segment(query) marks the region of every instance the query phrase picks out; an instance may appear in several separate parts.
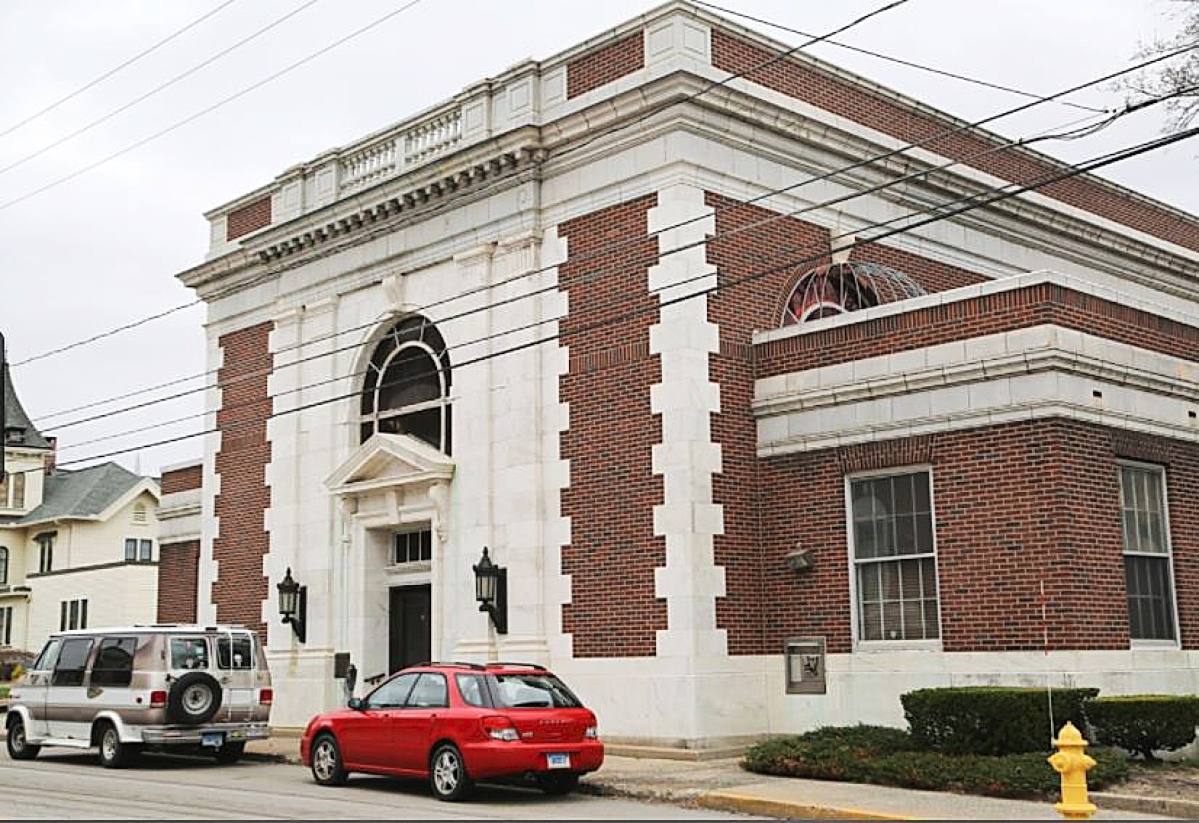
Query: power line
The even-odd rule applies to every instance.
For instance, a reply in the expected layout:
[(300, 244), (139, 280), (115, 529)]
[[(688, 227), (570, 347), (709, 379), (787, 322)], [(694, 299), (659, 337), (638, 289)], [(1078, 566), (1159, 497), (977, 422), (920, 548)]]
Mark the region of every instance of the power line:
[[(848, 50), (864, 54), (893, 63), (981, 86), (1038, 100), (1047, 100), (1039, 95), (1011, 87), (943, 70), (840, 42), (826, 39), (826, 43)], [(740, 12), (702, 0), (690, 0), (697, 5), (730, 15), (745, 19), (805, 37), (811, 37), (809, 34), (782, 24)], [(1064, 105), (1096, 113), (1107, 113), (1111, 110), (1096, 108), (1064, 100), (1059, 102)]]
[[(1052, 101), (1059, 97), (1070, 94), (1091, 85), (1107, 82), (1123, 73), (1131, 71), (1138, 71), (1141, 66), (1133, 66), (1133, 67), (1107, 74), (1102, 77), (1089, 82), (1072, 86), (1047, 97), (1039, 98), (1036, 102), (1025, 103), (1020, 106), (989, 116), (972, 124), (961, 125), (953, 128), (949, 131), (940, 133), (916, 143), (911, 143), (900, 148), (888, 151), (883, 154), (870, 157), (865, 160), (856, 162), (810, 179), (801, 181), (796, 184), (767, 192), (745, 201), (749, 204), (757, 203), (764, 199), (777, 196), (777, 194), (788, 192), (817, 181), (828, 179), (855, 169), (869, 166), (881, 160), (902, 154), (910, 149), (939, 140), (961, 131), (970, 130), (987, 123), (1038, 105), (1042, 103)], [(917, 176), (953, 166), (958, 163), (968, 164), (982, 156), (992, 154), (997, 151), (1024, 146), (1046, 139), (1071, 139), (1083, 136), (1084, 133), (1092, 133), (1100, 128), (1107, 126), (1117, 119), (1162, 101), (1165, 97), (1154, 100), (1146, 101), (1135, 104), (1130, 104), (1126, 108), (1108, 116), (1102, 123), (1091, 127), (1089, 131), (1081, 133), (1061, 134), (1057, 136), (1050, 134), (1030, 140), (1018, 140), (1004, 144), (998, 144), (992, 149), (948, 163), (942, 164), (939, 168), (930, 169), (926, 172), (906, 175), (902, 179), (890, 181), (882, 187), (917, 178)], [(106, 400), (94, 402), (60, 412), (40, 417), (39, 422), (88, 408), (91, 408), (130, 397), (146, 394), (146, 392), (153, 391), (192, 380), (212, 376), (213, 371), (205, 371), (192, 377), (177, 379), (167, 383), (161, 384), (145, 389), (132, 392), (128, 394)], [(170, 401), (205, 389), (201, 388), (161, 398), (149, 403), (142, 403), (137, 406), (120, 409), (104, 414), (89, 417), (79, 420), (63, 423), (58, 428), (63, 428), (80, 425), (85, 422), (91, 422), (106, 416), (110, 416), (141, 409), (156, 403)], [(491, 286), (484, 286), (459, 294), (453, 295), (449, 298), (433, 302), (419, 310), (423, 313), (434, 307), (444, 305), (453, 300), (459, 300), (480, 293), (493, 287)], [(609, 245), (592, 252), (595, 256), (612, 251), (633, 241), (617, 241), (616, 244)], [(659, 230), (650, 236), (656, 236), (671, 229), (680, 228), (701, 218), (692, 218), (692, 220), (687, 220)], [(364, 324), (350, 329), (335, 332), (336, 335), (345, 334), (352, 331), (365, 329), (374, 324)], [(527, 272), (521, 277), (527, 277), (539, 274), (553, 267), (544, 265), (544, 268)], [(59, 349), (45, 355), (38, 355), (38, 358), (59, 352), (84, 343), (80, 343)], [(321, 336), (305, 343), (309, 346), (313, 343), (327, 340), (327, 336)], [(300, 347), (288, 347), (271, 354), (271, 358), (288, 350)], [(784, 217), (793, 216), (785, 214), (770, 218), (766, 220), (780, 220)], [(868, 193), (879, 190), (879, 186), (863, 192), (858, 192), (858, 194)], [(16, 365), (22, 365), (32, 359), (26, 359)], [(532, 295), (519, 295), (522, 299)], [(578, 262), (586, 262), (584, 258)], [(1148, 62), (1159, 60), (1155, 59)]]
[[(917, 217), (921, 218), (897, 227), (893, 227), (865, 238), (858, 238), (861, 228), (830, 239), (854, 238), (840, 248), (856, 248), (985, 206), (1199, 135), (1199, 126), (1132, 146), (1104, 154), (1078, 165), (1044, 175), (1028, 183), (994, 187), (977, 194), (964, 196), (950, 202), (874, 224), (865, 228), (882, 228), (898, 221)], [(667, 299), (614, 319), (601, 320), (570, 332), (574, 336), (596, 331), (633, 316), (651, 311), (658, 312), (664, 307), (758, 280), (769, 275), (822, 259), (829, 251), (823, 247), (816, 253), (800, 259), (793, 259), (766, 269), (693, 292)], [(219, 432), (230, 433), (246, 426), (361, 396), (360, 390), (279, 411), (273, 411), (260, 419), (235, 422), (223, 428), (215, 428), (67, 462), (61, 465), (72, 465), (156, 447)], [(559, 339), (563, 334), (557, 333), (464, 361), (453, 368), (458, 369)], [(682, 282), (690, 282), (710, 275), (701, 274)], [(403, 381), (394, 381), (394, 385), (401, 385)]]
[(232, 4), (235, 0), (228, 0), (136, 55), (128, 59), (112, 69), (58, 100), (0, 132), (0, 137), (5, 136), (49, 112), (151, 53)]
[[(1127, 72), (1139, 70), (1143, 65), (1120, 70), (1091, 81), (1068, 88), (1057, 93), (985, 118), (972, 124), (961, 125), (941, 134), (866, 159), (780, 189), (776, 189), (748, 200), (739, 205), (756, 203), (764, 199), (794, 190), (808, 184), (831, 178), (903, 153), (913, 148), (940, 140), (947, 136), (982, 125), (1055, 99), (1087, 87), (1108, 81)], [(1074, 139), (1091, 133), (1112, 123), (1118, 118), (1166, 100), (1168, 95), (1135, 104), (1130, 104), (1122, 110), (1108, 116), (1104, 121), (1084, 130), (1056, 135), (1050, 134), (1027, 140), (1019, 140), (997, 145), (988, 150), (920, 172), (911, 173), (899, 179), (796, 212), (776, 215), (763, 221), (767, 223), (800, 213), (831, 205), (923, 176), (961, 163), (966, 165), (981, 157), (1011, 148), (1020, 147), (1048, 139)], [(139, 410), (151, 405), (176, 399), (206, 389), (202, 387), (193, 390), (171, 395), (141, 404), (61, 424), (57, 428), (62, 429), (131, 411)], [(111, 398), (39, 418), (39, 422), (45, 419), (96, 406), (199, 378), (211, 376), (214, 372), (208, 371), (191, 377), (172, 381), (116, 398)], [(486, 285), (428, 304), (420, 309), (421, 314), (435, 307), (489, 290), (492, 286)], [(584, 262), (591, 257), (610, 253), (615, 248), (620, 248), (636, 241), (617, 241), (580, 258), (574, 262)], [(337, 335), (369, 328), (373, 322), (310, 340), (301, 345), (310, 345)], [(651, 237), (705, 218), (693, 218), (651, 233)], [(279, 350), (263, 360), (267, 373), (273, 367), (266, 362), (281, 353), (299, 347), (295, 346)], [(524, 299), (536, 295), (553, 287), (548, 288), (517, 296), (511, 300)], [(545, 272), (554, 267), (544, 267), (523, 274), (522, 278)], [(1166, 55), (1146, 62), (1151, 63), (1169, 57)], [(290, 365), (297, 365), (312, 358), (304, 358)], [(676, 253), (684, 249), (674, 249), (666, 254)], [(747, 230), (757, 225), (751, 225), (738, 230)]]
[(211, 64), (240, 47), (250, 42), (315, 4), (320, 0), (310, 0), (228, 47), (120, 107), (81, 127), (61, 138), (1, 168), (0, 174), (10, 171), (109, 120)]
[[(371, 27), (407, 9), (420, 0), (413, 0), (410, 3), (343, 39), (278, 73), (195, 115), (161, 132), (55, 182), (8, 202), (0, 205), (1, 210), (79, 175), (103, 163), (115, 158), (204, 114), (279, 76), (306, 61), (338, 45), (346, 39), (354, 37)], [(849, 22), (823, 35), (810, 37), (807, 41), (774, 56), (749, 70), (733, 74), (721, 81), (712, 84), (687, 98), (693, 99), (709, 91), (749, 72), (762, 69), (804, 48), (848, 30), (876, 16), (906, 3), (909, 0), (892, 0), (892, 1)], [(198, 300), (146, 319), (129, 324), (121, 328), (17, 362), (11, 365), (19, 366), (87, 344), (143, 323), (195, 304)], [(668, 106), (677, 105), (679, 102), (670, 102)], [(61, 412), (49, 416), (61, 416)], [(580, 148), (576, 145), (572, 150)], [(98, 401), (102, 403), (111, 401)]]
[(54, 181), (0, 204), (1, 211), (67, 182), (155, 140), (273, 81), (350, 40), (374, 28), (415, 5), (422, 0), (410, 0), (406, 4), (378, 18), (370, 23), (251, 85), (143, 139)]

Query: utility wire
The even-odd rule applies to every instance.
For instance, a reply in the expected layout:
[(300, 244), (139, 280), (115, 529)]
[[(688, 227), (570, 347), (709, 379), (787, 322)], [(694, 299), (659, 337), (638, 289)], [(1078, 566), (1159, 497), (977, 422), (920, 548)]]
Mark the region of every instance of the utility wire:
[[(837, 203), (913, 179), (961, 163), (968, 165), (972, 160), (1010, 148), (1023, 146), (1048, 139), (1070, 139), (1092, 133), (1110, 124), (1120, 117), (1169, 99), (1168, 95), (1127, 106), (1089, 129), (1071, 133), (1063, 133), (1059, 135), (1048, 134), (1030, 140), (1014, 141), (997, 145), (991, 149), (920, 172), (912, 173), (872, 188), (797, 212), (777, 214), (760, 222), (767, 223)], [(942, 134), (929, 137), (924, 140), (841, 168), (781, 189), (776, 189), (737, 205), (752, 204), (769, 197), (795, 189), (807, 184), (839, 175), (860, 167), (871, 165), (882, 159), (886, 159), (923, 144), (939, 140), (948, 135), (992, 121), (1071, 93), (1087, 86), (1105, 82), (1124, 73), (1139, 70), (1142, 66), (1136, 66), (1121, 70), (1083, 84), (1074, 86), (1050, 96), (983, 119), (974, 124), (963, 125)], [(211, 376), (215, 372), (209, 371), (197, 375), (172, 381), (115, 398), (99, 401), (39, 418), (38, 422), (50, 418), (112, 402), (199, 378)], [(154, 404), (176, 399), (206, 389), (202, 387), (122, 409), (116, 410), (62, 424), (56, 428), (61, 429), (135, 410), (139, 410)], [(422, 308), (419, 312), (426, 313), (428, 309), (491, 289), (492, 285), (487, 285), (437, 301)], [(582, 256), (573, 262), (583, 262), (592, 257), (610, 253), (613, 249), (622, 247), (633, 241), (619, 241)], [(305, 341), (302, 345), (310, 345), (340, 334), (349, 333), (371, 327), (374, 322)], [(687, 220), (651, 233), (651, 237), (705, 218), (701, 217)], [(263, 361), (268, 373), (273, 367), (266, 360), (273, 361), (277, 355), (299, 346), (292, 346), (273, 353)], [(554, 286), (518, 296), (511, 301), (527, 298), (554, 288)], [(552, 267), (545, 267), (523, 274), (522, 278), (547, 271)], [(296, 365), (313, 358), (304, 358), (284, 366)], [(732, 232), (757, 228), (755, 224), (736, 230)], [(676, 249), (666, 252), (663, 256), (675, 253), (683, 249)], [(1147, 62), (1154, 62), (1169, 57), (1164, 56)], [(218, 389), (226, 384), (218, 384)], [(324, 354), (313, 357), (328, 356)]]
[[(955, 127), (950, 130), (904, 146), (896, 150), (888, 151), (859, 162), (853, 163), (848, 166), (836, 169), (811, 179), (801, 181), (796, 184), (770, 191), (748, 200), (738, 205), (757, 203), (764, 199), (775, 196), (818, 181), (829, 179), (833, 176), (841, 175), (855, 169), (869, 166), (881, 160), (902, 154), (906, 151), (919, 146), (928, 144), (952, 135), (987, 123), (1038, 105), (1042, 103), (1052, 101), (1059, 97), (1070, 94), (1088, 86), (1106, 82), (1125, 73), (1140, 70), (1144, 65), (1134, 66), (1108, 74), (1102, 77), (1083, 84), (1075, 85), (1047, 97), (1039, 98), (1036, 102), (1025, 103), (1015, 108), (1006, 110), (970, 124)], [(881, 188), (890, 185), (894, 185), (904, 181), (914, 179), (922, 175), (952, 166), (958, 163), (968, 164), (982, 156), (992, 154), (997, 150), (1003, 150), (1022, 145), (1026, 145), (1046, 139), (1056, 139), (1051, 133), (1046, 136), (1030, 140), (1017, 140), (1009, 143), (996, 145), (994, 149), (982, 152), (960, 160), (942, 164), (942, 166), (926, 170), (928, 172), (905, 175), (903, 179), (889, 181), (885, 184), (859, 193), (863, 194), (877, 191)], [(197, 374), (192, 377), (177, 379), (167, 383), (136, 391), (114, 398), (87, 404), (60, 412), (42, 416), (38, 421), (39, 422), (68, 414), (89, 408), (100, 406), (130, 397), (146, 394), (146, 392), (153, 391), (204, 377), (211, 377), (214, 372), (208, 371)], [(79, 425), (84, 422), (89, 422), (109, 416), (146, 408), (153, 404), (170, 401), (195, 392), (205, 390), (202, 388), (160, 398), (156, 400), (123, 409), (113, 410), (105, 414), (97, 415), (74, 421), (63, 423), (57, 428), (64, 428)], [(1117, 119), (1167, 99), (1167, 95), (1127, 106), (1119, 112), (1112, 114), (1100, 124), (1091, 127), (1090, 131), (1085, 133), (1092, 133), (1100, 128), (1107, 126)], [(459, 300), (493, 288), (493, 286), (482, 286), (461, 294), (453, 295), (449, 298), (439, 300), (421, 308), (420, 312), (425, 313), (431, 308), (444, 305), (453, 300)], [(599, 256), (599, 254), (608, 254), (616, 248), (628, 245), (630, 241), (617, 241), (616, 243), (603, 247), (575, 260), (576, 263), (581, 263), (590, 257)], [(330, 337), (368, 328), (375, 324), (364, 324), (355, 328), (342, 330), (329, 335), (321, 336), (305, 342), (302, 346), (310, 346), (314, 343), (323, 341)], [(650, 233), (650, 236), (656, 236), (669, 230), (681, 227), (698, 220), (705, 220), (706, 217), (696, 217)], [(530, 271), (519, 277), (528, 277), (536, 275), (553, 268), (553, 266), (545, 266), (543, 268)], [(799, 212), (789, 212), (789, 214), (781, 214), (768, 218), (764, 222), (768, 222), (799, 214)], [(1083, 136), (1083, 133), (1063, 133), (1057, 138), (1064, 139), (1070, 139)], [(83, 343), (78, 343), (71, 346), (65, 347), (43, 355), (37, 355), (39, 358), (60, 352)], [(278, 355), (300, 346), (284, 348), (270, 355), (271, 361)], [(1174, 55), (1164, 55), (1159, 58), (1154, 58), (1146, 62), (1146, 64), (1169, 58)], [(527, 298), (541, 292), (536, 292), (520, 295), (520, 298)], [(33, 359), (26, 359), (13, 365), (23, 365)], [(304, 359), (287, 365), (298, 365), (308, 359)], [(748, 226), (738, 230), (746, 230), (756, 226)], [(664, 254), (674, 253), (681, 250), (672, 250)], [(840, 198), (837, 202), (841, 200), (850, 198)], [(267, 365), (267, 371), (271, 366)], [(1187, 47), (1179, 50), (1186, 50)], [(217, 388), (222, 388), (218, 384)], [(181, 308), (185, 306), (175, 308)]]
[(303, 4), (235, 43), (120, 107), (81, 127), (61, 138), (5, 166), (0, 168), (0, 174), (10, 171), (107, 121), (164, 90), (280, 25), (289, 19), (316, 4), (320, 0), (309, 0)]
[[(791, 211), (780, 213), (655, 254), (645, 262), (647, 266), (660, 262), (667, 257), (703, 246), (716, 239), (725, 240), (742, 233), (756, 230), (782, 219), (794, 218), (809, 212), (825, 209), (922, 178), (955, 165), (960, 161), (951, 161), (938, 166), (912, 172), (876, 185)], [(276, 366), (273, 362), (279, 354), (327, 340), (334, 337), (374, 327), (377, 323), (373, 321), (340, 332), (319, 336), (252, 362), (272, 361), (260, 368), (217, 383), (216, 388), (226, 389), (240, 382), (260, 378), (290, 367), (294, 367), (345, 352), (357, 350), (361, 345), (358, 341)], [(145, 409), (152, 405), (179, 399), (206, 390), (206, 385), (120, 409), (110, 410), (57, 425), (56, 431)], [(557, 283), (490, 303), (483, 307), (467, 309), (440, 317), (438, 323), (442, 324), (465, 318), (484, 310), (491, 310), (560, 289)], [(534, 330), (541, 325), (560, 321), (563, 317), (549, 317), (528, 324), (500, 331), (454, 345), (451, 349), (480, 345), (512, 334)], [(1044, 140), (1055, 139), (1055, 135), (1051, 133), (1015, 141), (986, 150), (966, 159), (971, 159)], [(290, 394), (337, 382), (347, 376), (358, 378), (364, 375), (364, 371), (312, 383), (289, 390)], [(592, 253), (574, 258), (569, 262), (577, 265), (594, 259), (597, 255)], [(734, 209), (755, 202), (742, 201), (724, 208)], [(602, 273), (596, 272), (581, 278), (586, 283)], [(77, 448), (97, 441), (86, 441), (72, 444), (69, 448)], [(639, 242), (659, 236), (660, 231), (648, 235)], [(415, 313), (426, 314), (428, 306)], [(444, 304), (455, 298), (448, 298), (437, 303)], [(181, 421), (177, 419), (163, 425)], [(199, 375), (189, 380), (209, 375)]]
[[(1041, 96), (1015, 88), (943, 70), (840, 42), (826, 39), (827, 43), (848, 50), (864, 54), (893, 63), (981, 86), (1038, 100), (1047, 100)], [(723, 13), (745, 19), (805, 37), (812, 36), (806, 33), (779, 23), (740, 12), (702, 0), (691, 0), (697, 5)], [(1106, 113), (1111, 110), (1096, 108), (1063, 100), (1060, 104), (1096, 113)]]
[(38, 188), (27, 192), (9, 201), (0, 203), (0, 211), (4, 210), (80, 176), (98, 167), (172, 132), (185, 125), (271, 82), (322, 55), (378, 26), (422, 1), (410, 0), (406, 4), (376, 19), (368, 24), (253, 84), (153, 134), (103, 158)]
[[(904, 225), (890, 228), (865, 238), (858, 237), (862, 227), (830, 239), (854, 239), (840, 248), (857, 248), (985, 206), (1194, 137), (1199, 134), (1199, 126), (1132, 146), (1104, 154), (1078, 165), (1044, 175), (1025, 184), (1012, 184), (996, 187), (918, 212), (899, 216), (864, 228), (884, 228), (897, 221), (921, 217)], [(662, 308), (758, 280), (764, 277), (824, 258), (829, 251), (822, 247), (816, 253), (800, 259), (793, 259), (752, 274), (730, 279), (716, 285), (664, 300), (615, 319), (604, 319), (571, 331), (572, 336), (596, 331), (643, 313), (660, 312)], [(262, 425), (268, 420), (359, 397), (361, 392), (355, 391), (278, 411), (272, 411), (260, 419), (237, 421), (223, 428), (214, 428), (66, 462), (61, 465), (73, 465), (160, 446), (219, 432), (229, 434), (251, 425)], [(459, 369), (559, 339), (563, 334), (557, 333), (461, 362), (453, 368)], [(407, 381), (393, 381), (397, 386)]]
[(0, 132), (0, 137), (3, 137), (53, 110), (59, 106), (91, 88), (154, 51), (232, 4), (235, 0), (227, 0), (225, 2), (148, 48), (123, 62), (119, 65), (58, 100)]
[[(273, 79), (320, 54), (363, 32), (364, 28), (270, 77), (181, 122), (177, 123), (166, 130), (118, 152), (70, 175), (11, 201), (0, 205), (0, 211), (45, 190), (53, 187), (134, 149), (220, 106)], [(749, 72), (760, 70), (801, 49), (843, 32), (868, 20), (877, 15), (906, 3), (909, 0), (893, 0), (888, 3), (851, 21), (824, 35), (810, 37), (808, 41), (791, 48), (744, 72), (734, 74), (692, 95), (687, 99), (693, 99), (719, 86), (724, 85)], [(11, 365), (19, 366), (87, 344), (138, 325), (146, 321), (137, 321), (119, 329), (106, 333), (16, 362)], [(372, 27), (416, 4), (419, 0), (412, 0), (412, 2), (371, 24), (367, 28)], [(151, 320), (196, 304), (199, 300), (178, 306), (171, 310), (147, 319)], [(667, 106), (678, 105), (673, 100)], [(50, 416), (60, 416), (60, 412)]]

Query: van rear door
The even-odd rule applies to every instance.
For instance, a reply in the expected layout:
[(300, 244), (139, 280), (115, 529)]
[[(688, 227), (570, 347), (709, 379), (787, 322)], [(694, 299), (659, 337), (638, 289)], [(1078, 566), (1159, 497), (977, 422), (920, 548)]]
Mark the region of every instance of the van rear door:
[(223, 689), (222, 706), (215, 719), (219, 722), (247, 722), (252, 720), (259, 703), (257, 670), (261, 664), (265, 668), (265, 661), (258, 661), (260, 651), (251, 632), (231, 630), (220, 632), (213, 636), (216, 649), (217, 677)]

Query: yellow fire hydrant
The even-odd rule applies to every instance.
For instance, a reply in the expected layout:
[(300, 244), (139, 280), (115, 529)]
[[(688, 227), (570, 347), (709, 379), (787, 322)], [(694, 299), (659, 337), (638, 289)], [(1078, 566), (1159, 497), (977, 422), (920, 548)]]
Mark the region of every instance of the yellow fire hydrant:
[(1089, 819), (1096, 811), (1098, 807), (1088, 801), (1086, 777), (1086, 772), (1096, 764), (1095, 760), (1084, 752), (1087, 742), (1078, 730), (1071, 722), (1067, 721), (1060, 731), (1057, 739), (1052, 742), (1059, 751), (1048, 758), (1048, 762), (1061, 776), (1062, 801), (1055, 804), (1055, 808), (1065, 819)]

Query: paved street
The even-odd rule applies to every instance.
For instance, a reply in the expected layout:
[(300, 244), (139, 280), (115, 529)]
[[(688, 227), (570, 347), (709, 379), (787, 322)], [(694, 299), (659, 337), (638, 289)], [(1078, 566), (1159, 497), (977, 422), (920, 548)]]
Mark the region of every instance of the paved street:
[(502, 786), (481, 786), (474, 798), (466, 803), (449, 804), (434, 800), (424, 782), (354, 775), (344, 787), (324, 788), (314, 784), (308, 771), (297, 765), (246, 761), (233, 766), (218, 766), (203, 759), (147, 755), (136, 769), (104, 770), (98, 765), (95, 754), (45, 750), (35, 761), (16, 763), (0, 754), (0, 778), (5, 802), (0, 818), (35, 819), (482, 819), (642, 819), (681, 820), (753, 819), (744, 815), (580, 794), (554, 799), (534, 790)]

